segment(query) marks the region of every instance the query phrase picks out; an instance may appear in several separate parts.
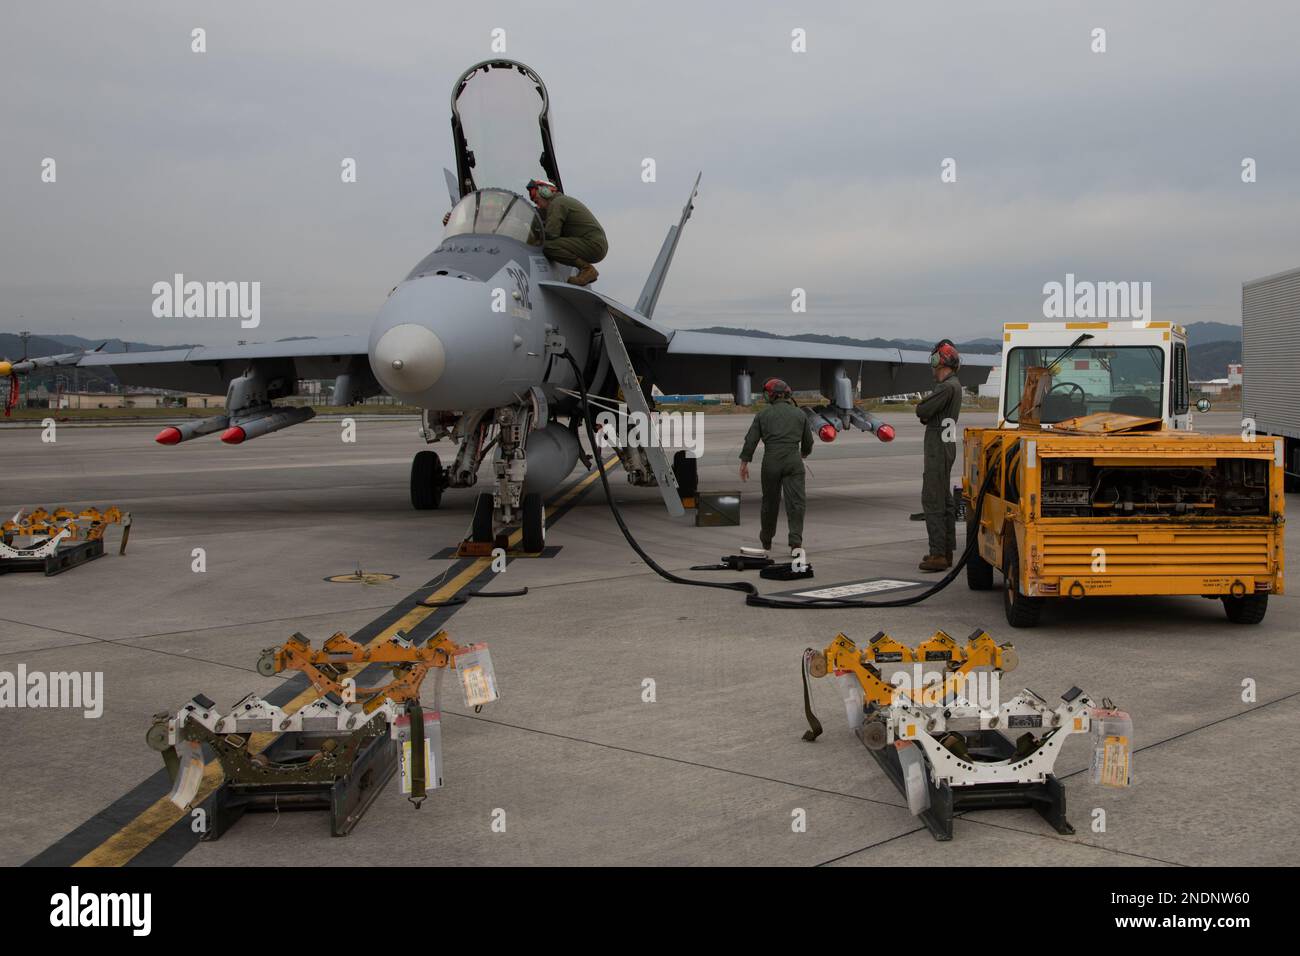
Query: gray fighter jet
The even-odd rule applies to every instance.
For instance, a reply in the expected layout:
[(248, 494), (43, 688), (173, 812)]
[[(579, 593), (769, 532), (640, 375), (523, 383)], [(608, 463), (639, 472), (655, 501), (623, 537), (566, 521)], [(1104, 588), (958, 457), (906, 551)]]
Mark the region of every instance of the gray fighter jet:
[[(457, 173), (445, 172), (453, 205), (440, 243), (391, 291), (366, 335), (122, 354), (74, 353), (13, 364), (12, 372), (55, 365), (109, 366), (124, 384), (227, 395), (225, 411), (216, 417), (164, 429), (156, 440), (172, 445), (219, 431), (233, 445), (311, 418), (311, 408), (275, 406), (304, 380), (334, 379), (337, 405), (384, 393), (421, 409), (425, 443), (454, 442), (449, 463), (432, 450), (417, 451), (411, 467), (410, 494), (415, 509), (438, 508), (445, 489), (475, 486), (484, 457), (494, 457), (492, 490), (478, 495), (472, 537), (489, 541), (499, 526), (521, 523), (525, 550), (540, 550), (544, 521), (541, 497), (570, 473), (580, 458), (578, 382), (571, 355), (591, 396), (624, 402), (633, 413), (648, 414), (654, 385), (666, 393), (734, 393), (739, 404), (749, 404), (752, 384), (778, 376), (797, 390), (819, 390), (827, 403), (808, 411), (815, 431), (824, 442), (853, 426), (889, 441), (893, 429), (854, 407), (854, 399), (925, 390), (931, 381), (928, 353), (674, 330), (651, 318), (699, 186), (698, 176), (678, 223), (670, 228), (634, 308), (565, 280), (575, 270), (549, 261), (541, 252), (539, 213), (519, 191), (534, 177), (563, 185), (552, 142), (548, 92), (539, 75), (522, 63), (498, 58), (473, 65), (456, 80), (450, 103)], [(655, 443), (617, 449), (629, 482), (658, 486), (671, 513), (682, 514), (678, 478), (692, 463), (678, 454), (675, 468)], [(983, 382), (995, 360), (990, 356), (969, 356), (961, 379), (968, 388)]]

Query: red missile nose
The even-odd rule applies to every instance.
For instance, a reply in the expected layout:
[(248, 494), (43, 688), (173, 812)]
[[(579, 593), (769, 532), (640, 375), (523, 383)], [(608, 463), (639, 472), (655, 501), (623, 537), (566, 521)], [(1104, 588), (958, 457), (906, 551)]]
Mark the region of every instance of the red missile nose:
[(180, 443), (182, 439), (182, 435), (179, 429), (169, 426), (160, 431), (154, 440), (158, 443), (165, 445), (174, 445)]
[(242, 427), (236, 426), (232, 426), (225, 431), (220, 438), (222, 442), (228, 444), (239, 444), (245, 441), (246, 435)]
[(880, 424), (877, 428), (875, 433), (878, 439), (883, 442), (889, 442), (893, 440), (895, 436), (895, 431), (893, 427), (887, 424)]
[(820, 439), (824, 442), (832, 442), (835, 438), (838, 432), (834, 425), (827, 423), (820, 427), (818, 432)]

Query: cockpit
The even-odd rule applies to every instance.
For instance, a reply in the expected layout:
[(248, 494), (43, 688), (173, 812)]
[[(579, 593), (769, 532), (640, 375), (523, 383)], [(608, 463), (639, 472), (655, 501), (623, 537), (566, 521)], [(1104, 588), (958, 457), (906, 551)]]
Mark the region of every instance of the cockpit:
[(504, 189), (488, 188), (469, 193), (461, 199), (450, 213), (443, 238), (469, 234), (505, 236), (535, 247), (541, 243), (542, 227), (538, 212), (526, 197)]

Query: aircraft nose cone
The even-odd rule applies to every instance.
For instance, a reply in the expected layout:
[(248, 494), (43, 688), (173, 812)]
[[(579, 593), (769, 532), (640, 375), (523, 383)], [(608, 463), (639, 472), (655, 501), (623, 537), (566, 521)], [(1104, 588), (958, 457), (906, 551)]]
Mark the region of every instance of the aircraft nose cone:
[(446, 356), (443, 344), (436, 334), (422, 325), (400, 324), (385, 331), (374, 346), (372, 366), (376, 376), (387, 391), (395, 395), (410, 395), (422, 393), (431, 387), (441, 378), (446, 366)]

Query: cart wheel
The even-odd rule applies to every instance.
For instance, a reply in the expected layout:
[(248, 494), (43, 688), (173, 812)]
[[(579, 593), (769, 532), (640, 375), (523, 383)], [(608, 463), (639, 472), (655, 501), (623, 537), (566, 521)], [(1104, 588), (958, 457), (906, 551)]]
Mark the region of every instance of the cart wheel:
[(259, 657), (256, 667), (258, 673), (264, 677), (272, 677), (276, 672), (274, 651), (268, 651)]
[(887, 736), (885, 724), (878, 720), (866, 720), (862, 726), (861, 735), (862, 742), (868, 749), (877, 751), (884, 748), (887, 741)]
[(160, 752), (166, 750), (170, 745), (168, 742), (168, 721), (158, 721), (151, 725), (146, 734), (146, 742), (150, 748)]
[(822, 678), (828, 673), (828, 669), (824, 653), (818, 652), (810, 656), (808, 669), (811, 676), (815, 678)]

